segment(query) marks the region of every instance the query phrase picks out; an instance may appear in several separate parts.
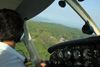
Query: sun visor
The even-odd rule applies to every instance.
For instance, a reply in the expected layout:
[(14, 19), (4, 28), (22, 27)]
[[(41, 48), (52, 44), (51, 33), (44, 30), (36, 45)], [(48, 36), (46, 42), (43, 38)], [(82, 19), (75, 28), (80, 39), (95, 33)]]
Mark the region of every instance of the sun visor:
[(49, 6), (54, 0), (23, 0), (23, 1), (18, 7), (16, 10), (19, 14), (21, 14), (23, 18), (28, 17), (29, 19), (35, 16), (41, 12)]

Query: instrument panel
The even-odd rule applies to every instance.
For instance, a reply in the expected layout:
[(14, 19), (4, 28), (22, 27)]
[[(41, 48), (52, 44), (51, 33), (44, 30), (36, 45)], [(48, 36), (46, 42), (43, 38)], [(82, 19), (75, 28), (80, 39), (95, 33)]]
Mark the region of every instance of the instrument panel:
[[(51, 49), (51, 54), (49, 62), (51, 63), (52, 67), (100, 67), (100, 42), (99, 44), (100, 37), (91, 37), (93, 38), (89, 38), (74, 40), (75, 41), (71, 40), (73, 41), (63, 42), (65, 43), (56, 44), (56, 45), (49, 48), (48, 51), (50, 52)], [(94, 39), (97, 38), (99, 39)], [(65, 45), (62, 45), (63, 44)]]

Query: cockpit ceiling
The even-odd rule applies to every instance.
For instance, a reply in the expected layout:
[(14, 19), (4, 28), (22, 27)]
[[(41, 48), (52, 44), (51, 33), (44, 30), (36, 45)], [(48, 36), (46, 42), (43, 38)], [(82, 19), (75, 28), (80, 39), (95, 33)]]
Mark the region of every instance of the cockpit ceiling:
[(23, 0), (0, 0), (0, 9), (6, 8), (15, 10)]
[(28, 17), (29, 19), (35, 16), (47, 8), (54, 0), (41, 0), (43, 1), (39, 0), (0, 0), (0, 9), (6, 8), (15, 10), (16, 11), (20, 14), (21, 14), (23, 18)]
[(55, 1), (53, 0), (23, 0), (23, 2), (17, 7), (16, 11), (20, 14), (21, 14), (23, 18), (27, 17), (28, 19), (32, 18), (44, 10)]

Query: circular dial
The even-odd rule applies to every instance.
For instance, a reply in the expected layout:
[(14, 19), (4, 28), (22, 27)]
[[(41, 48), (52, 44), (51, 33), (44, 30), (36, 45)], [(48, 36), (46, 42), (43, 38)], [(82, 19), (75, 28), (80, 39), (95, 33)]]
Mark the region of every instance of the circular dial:
[(52, 59), (51, 63), (52, 61), (52, 66), (55, 67), (58, 65), (58, 61), (54, 59)]
[(57, 53), (56, 52), (52, 54), (52, 58), (55, 59), (57, 59)]
[(90, 59), (93, 58), (93, 51), (92, 51), (89, 49), (85, 49), (83, 53), (83, 55), (86, 59)]
[(60, 49), (60, 52), (59, 50), (57, 54), (59, 58), (63, 58), (63, 53)]
[(74, 67), (82, 67), (83, 66), (81, 62), (79, 61), (75, 61), (74, 65), (76, 66)]
[(86, 61), (84, 65), (86, 67), (94, 67), (94, 66), (91, 61)]
[(65, 51), (64, 54), (65, 58), (69, 59), (71, 56), (72, 55), (70, 51)]
[(75, 50), (73, 54), (75, 59), (79, 59), (81, 56), (81, 54), (79, 50)]

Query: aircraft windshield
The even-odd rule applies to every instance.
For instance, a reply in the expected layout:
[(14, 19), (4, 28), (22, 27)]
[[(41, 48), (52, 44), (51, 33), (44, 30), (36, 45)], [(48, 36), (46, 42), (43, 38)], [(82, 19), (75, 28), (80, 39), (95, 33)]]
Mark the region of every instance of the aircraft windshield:
[[(47, 51), (48, 48), (53, 45), (58, 43), (70, 40), (81, 38), (95, 36), (94, 34), (91, 35), (83, 34), (81, 29), (85, 23), (84, 22), (72, 8), (66, 3), (66, 7), (65, 8), (61, 8), (58, 4), (58, 2), (60, 1), (56, 0), (54, 3), (41, 13), (35, 17), (30, 20), (27, 21), (29, 31), (31, 35), (33, 41), (35, 45), (37, 51), (39, 55), (42, 60), (48, 60), (50, 56), (50, 55)], [(99, 25), (100, 19), (99, 21), (100, 15), (100, 6), (99, 8), (100, 4), (99, 5), (100, 1), (98, 0), (94, 1), (96, 0), (86, 0), (82, 2), (79, 2), (81, 5), (86, 11), (97, 25), (99, 27), (100, 27)]]

